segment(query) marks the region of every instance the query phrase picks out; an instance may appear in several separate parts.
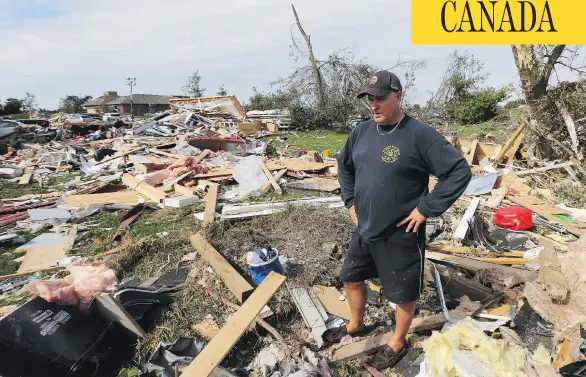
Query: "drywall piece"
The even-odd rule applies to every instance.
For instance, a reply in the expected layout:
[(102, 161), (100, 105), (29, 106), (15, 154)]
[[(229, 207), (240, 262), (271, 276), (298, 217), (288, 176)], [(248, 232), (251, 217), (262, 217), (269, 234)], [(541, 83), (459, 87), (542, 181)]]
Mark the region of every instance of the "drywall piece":
[(197, 252), (199, 252), (201, 257), (211, 266), (220, 277), (223, 282), (234, 295), (238, 301), (242, 304), (252, 292), (254, 289), (224, 258), (202, 235), (198, 233), (191, 236), (190, 239), (192, 245)]
[(327, 312), (333, 315), (346, 319), (350, 320), (350, 308), (348, 302), (345, 298), (343, 294), (334, 287), (314, 286), (313, 290)]
[(183, 372), (182, 377), (206, 377), (213, 373), (216, 368), (234, 345), (246, 330), (254, 321), (260, 311), (279, 289), (286, 279), (285, 277), (274, 272), (271, 272), (243, 305), (234, 313), (230, 319), (220, 331), (207, 345), (189, 366)]
[(323, 343), (322, 335), (327, 329), (325, 321), (326, 321), (328, 317), (321, 303), (317, 298), (313, 298), (309, 290), (301, 288), (290, 288), (289, 291), (307, 326), (311, 328), (312, 335), (313, 335), (318, 347), (322, 347)]
[(55, 208), (45, 209), (47, 208), (36, 208), (34, 209), (30, 209), (27, 211), (31, 220), (35, 221), (39, 221), (51, 219), (68, 219), (72, 217), (69, 211), (65, 209)]
[(169, 197), (164, 199), (164, 206), (167, 207), (180, 208), (192, 205), (201, 201), (201, 200), (198, 196), (190, 195), (183, 195), (181, 196)]
[(475, 197), (471, 202), (469, 206), (465, 212), (454, 234), (454, 238), (457, 240), (462, 240), (465, 238), (469, 228), (469, 223), (473, 216), (480, 202), (480, 197)]
[(110, 294), (103, 294), (94, 298), (94, 302), (92, 302), (92, 309), (97, 311), (98, 315), (105, 320), (114, 322), (134, 333), (140, 338), (144, 337), (146, 334), (131, 315), (127, 312), (117, 299)]

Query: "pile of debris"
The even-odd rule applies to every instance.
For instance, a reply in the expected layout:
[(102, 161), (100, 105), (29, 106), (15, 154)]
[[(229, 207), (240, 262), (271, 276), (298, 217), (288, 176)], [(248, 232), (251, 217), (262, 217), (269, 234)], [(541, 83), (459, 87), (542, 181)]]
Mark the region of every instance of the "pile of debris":
[[(26, 363), (1, 363), (0, 375), (32, 376), (41, 373), (59, 376), (98, 370), (98, 376), (133, 370), (135, 375), (184, 376), (234, 375), (311, 376), (358, 375), (366, 368), (374, 377), (382, 374), (359, 361), (387, 342), (393, 331), (393, 303), (387, 302), (377, 279), (368, 282), (367, 322), (374, 330), (362, 338), (346, 339), (339, 345), (326, 348), (320, 335), (351, 317), (338, 272), (353, 228), (338, 194), (337, 163), (332, 151), (316, 152), (276, 150), (264, 139), (266, 123), (249, 121), (234, 96), (171, 100), (173, 110), (113, 132), (98, 141), (86, 137), (16, 150), (2, 162), (2, 181), (28, 189), (37, 182), (45, 191), (3, 199), (0, 216), (2, 258), (18, 265), (15, 270), (1, 276), (0, 347)], [(583, 343), (586, 318), (586, 280), (581, 272), (586, 268), (586, 209), (551, 202), (531, 177), (564, 167), (577, 190), (581, 189), (570, 163), (529, 167), (517, 157), (523, 146), (523, 126), (504, 145), (452, 139), (469, 163), (475, 175), (462, 198), (441, 218), (428, 219), (424, 294), (410, 332), (411, 350), (394, 370), (407, 376), (581, 376), (586, 368)], [(121, 210), (115, 222), (100, 223), (102, 214)], [(132, 227), (153, 230), (149, 236), (138, 238)], [(107, 228), (107, 236), (94, 237), (96, 228)], [(55, 364), (60, 355), (67, 355), (67, 360)]]

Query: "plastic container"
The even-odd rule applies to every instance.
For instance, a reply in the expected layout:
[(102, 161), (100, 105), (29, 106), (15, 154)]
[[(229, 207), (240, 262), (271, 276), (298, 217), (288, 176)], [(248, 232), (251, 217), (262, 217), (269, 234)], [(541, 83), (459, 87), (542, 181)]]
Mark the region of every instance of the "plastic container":
[(533, 227), (533, 219), (531, 210), (523, 207), (515, 206), (510, 206), (512, 207), (507, 207), (496, 212), (493, 219), (494, 224), (500, 227), (510, 230), (520, 231), (529, 229)]
[(275, 256), (267, 261), (264, 261), (260, 263), (253, 263), (249, 261), (248, 264), (249, 271), (252, 277), (253, 281), (256, 285), (260, 285), (267, 276), (272, 271), (276, 272), (280, 274), (284, 274), (284, 270), (279, 260), (279, 254), (278, 250), (273, 248), (275, 252)]

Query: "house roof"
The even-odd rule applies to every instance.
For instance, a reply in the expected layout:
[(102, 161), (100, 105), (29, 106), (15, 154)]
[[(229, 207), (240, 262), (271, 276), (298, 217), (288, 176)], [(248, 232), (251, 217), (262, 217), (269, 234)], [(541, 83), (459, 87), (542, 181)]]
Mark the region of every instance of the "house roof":
[[(132, 97), (132, 103), (139, 105), (143, 104), (146, 105), (169, 105), (169, 100), (176, 97), (172, 96), (160, 95), (138, 94), (134, 94)], [(117, 96), (106, 98), (109, 96), (103, 96), (101, 97), (87, 102), (82, 105), (86, 107), (99, 106), (106, 106), (126, 104), (131, 104), (131, 96)]]

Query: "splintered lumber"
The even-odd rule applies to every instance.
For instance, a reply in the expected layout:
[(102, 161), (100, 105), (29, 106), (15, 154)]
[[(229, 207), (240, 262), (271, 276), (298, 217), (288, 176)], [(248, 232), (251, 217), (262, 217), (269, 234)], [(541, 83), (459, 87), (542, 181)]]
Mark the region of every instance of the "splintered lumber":
[[(376, 352), (378, 348), (388, 343), (394, 332), (388, 332), (376, 336), (370, 337), (361, 341), (349, 344), (341, 347), (334, 351), (333, 358), (329, 361), (336, 362), (340, 362), (347, 361), (362, 357), (370, 354)], [(431, 330), (440, 328), (445, 322), (445, 316), (441, 313), (425, 317), (414, 318), (409, 329), (409, 333)]]
[(505, 258), (476, 258), (474, 259), (479, 260), (485, 262), (493, 263), (501, 265), (522, 265), (530, 261), (529, 259), (512, 257), (514, 258), (509, 258), (503, 257)]
[(500, 265), (480, 260), (461, 257), (460, 256), (450, 255), (434, 252), (428, 252), (424, 253), (426, 258), (434, 261), (445, 262), (459, 266), (475, 272), (484, 269), (498, 269), (505, 273), (517, 275), (520, 277), (528, 279), (532, 278), (536, 276), (536, 272), (521, 269), (507, 266)]
[(155, 149), (149, 149), (148, 152), (154, 153), (160, 155), (175, 159), (180, 160), (182, 160), (186, 158), (186, 156), (178, 155), (165, 152)]
[(206, 158), (211, 152), (210, 150), (205, 150), (198, 156), (194, 159), (194, 164), (198, 164)]
[(26, 167), (24, 173), (19, 182), (19, 185), (24, 185), (29, 184), (30, 181), (32, 177), (35, 167), (33, 166), (28, 166), (30, 167)]
[(133, 149), (124, 153), (105, 159), (99, 162), (95, 163), (95, 166), (101, 165), (115, 160), (119, 158), (124, 157), (142, 150), (146, 148), (146, 146), (144, 146), (139, 148)]
[(122, 182), (126, 185), (131, 189), (147, 197), (157, 203), (159, 203), (167, 196), (166, 193), (150, 185), (127, 173), (122, 176)]
[(471, 148), (468, 155), (466, 156), (466, 160), (469, 165), (472, 165), (476, 154), (476, 150), (478, 146), (478, 140), (476, 139), (474, 139)]
[(274, 272), (270, 272), (260, 285), (236, 312), (232, 316), (222, 329), (218, 333), (205, 347), (202, 351), (184, 371), (182, 377), (206, 377), (213, 373), (215, 369), (250, 325), (255, 321), (257, 316), (261, 310), (271, 298), (279, 289), (285, 281), (285, 277)]
[(204, 223), (209, 224), (214, 222), (216, 214), (216, 209), (217, 199), (219, 191), (219, 185), (215, 183), (211, 183), (208, 187), (208, 191), (205, 200), (205, 206)]
[(126, 205), (130, 205), (134, 206), (140, 203), (140, 200), (138, 195), (132, 191), (119, 191), (121, 192), (116, 192), (100, 194), (72, 195), (64, 197), (63, 199), (68, 209), (73, 209), (86, 208), (92, 205), (106, 205), (111, 204)]
[(554, 169), (569, 167), (575, 165), (575, 162), (571, 161), (559, 164), (551, 165), (539, 168), (532, 169), (519, 172), (516, 172), (516, 175), (520, 177), (526, 175), (532, 174), (534, 173), (545, 172)]
[(572, 150), (577, 156), (578, 152), (579, 142), (574, 121), (568, 109), (562, 101), (558, 100), (555, 103), (560, 112), (565, 123), (572, 143)]
[(261, 166), (265, 175), (274, 189), (279, 195), (282, 194), (282, 190), (270, 171), (267, 167), (263, 162), (261, 162)]
[[(287, 172), (287, 169), (285, 168), (274, 174), (274, 178), (278, 183), (278, 180), (282, 178)], [(270, 182), (265, 184), (257, 191), (262, 194), (263, 194), (267, 192), (272, 186), (272, 185)]]
[(189, 188), (179, 184), (174, 184), (174, 191), (177, 193), (184, 195), (195, 195), (196, 190), (194, 189), (196, 188)]
[(527, 125), (524, 121), (519, 128), (514, 132), (498, 154), (494, 162), (494, 166), (495, 168), (499, 166), (501, 162), (504, 162), (504, 165), (508, 166), (514, 161), (514, 157), (520, 145), (523, 140), (524, 134), (523, 134), (527, 126)]
[(494, 256), (500, 256), (512, 258), (524, 258), (526, 252), (520, 251), (492, 252), (485, 250), (480, 250), (469, 248), (461, 248), (455, 247), (439, 244), (431, 244), (427, 246), (429, 250), (434, 251), (453, 254), (467, 254), (471, 255)]
[(252, 292), (254, 289), (226, 260), (200, 233), (198, 233), (191, 236), (190, 239), (192, 246), (201, 256), (216, 272), (227, 287), (234, 295), (239, 302), (243, 303)]
[(454, 234), (454, 238), (458, 240), (462, 240), (465, 238), (469, 228), (469, 222), (473, 217), (480, 202), (480, 197), (475, 197), (471, 202), (469, 206), (465, 212)]

